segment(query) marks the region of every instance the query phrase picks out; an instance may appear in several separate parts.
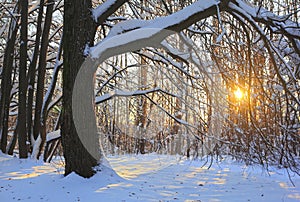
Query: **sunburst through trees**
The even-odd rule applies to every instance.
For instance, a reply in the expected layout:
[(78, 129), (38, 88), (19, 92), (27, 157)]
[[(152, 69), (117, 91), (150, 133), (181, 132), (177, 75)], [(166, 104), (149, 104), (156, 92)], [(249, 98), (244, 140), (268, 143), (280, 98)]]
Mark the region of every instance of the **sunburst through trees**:
[[(105, 153), (136, 153), (140, 154), (155, 152), (173, 155), (177, 154), (191, 157), (228, 155), (248, 163), (271, 164), (289, 168), (299, 174), (300, 134), (300, 51), (299, 2), (292, 0), (265, 0), (259, 1), (229, 0), (223, 1), (205, 0), (206, 4), (198, 6), (197, 1), (174, 1), (170, 0), (144, 1), (104, 1), (85, 0), (82, 6), (79, 1), (68, 1), (66, 6), (63, 1), (28, 1), (28, 15), (21, 15), (20, 1), (6, 0), (0, 3), (0, 52), (1, 86), (0, 114), (1, 150), (12, 155), (16, 146), (19, 124), (22, 128), (22, 154), (25, 146), (34, 158), (38, 158), (44, 149), (43, 143), (48, 140), (44, 159), (50, 159), (59, 148), (60, 135), (47, 139), (46, 133), (59, 130), (63, 122), (66, 128), (62, 131), (65, 153), (81, 148), (80, 142), (73, 141), (78, 135), (74, 129), (71, 118), (72, 110), (69, 105), (71, 101), (73, 82), (82, 61), (106, 40), (119, 35), (128, 34), (151, 27), (160, 28), (167, 27), (177, 34), (166, 39), (157, 47), (143, 47), (139, 50), (112, 57), (99, 66), (95, 78), (95, 108), (102, 147)], [(77, 31), (73, 30), (75, 26), (65, 26), (67, 34), (73, 33), (74, 40), (62, 33), (63, 27), (63, 18), (65, 10), (71, 20), (78, 20), (82, 26), (74, 21)], [(70, 68), (67, 58), (69, 53), (79, 60)], [(78, 19), (72, 16), (78, 2), (84, 9), (78, 9)], [(87, 155), (80, 155), (81, 159), (71, 158), (79, 164), (85, 160)], [(70, 166), (68, 172), (76, 171), (76, 166)], [(27, 96), (25, 111), (24, 102), (24, 91)], [(90, 172), (79, 175), (90, 176), (94, 173)], [(89, 19), (90, 13), (92, 9), (94, 19)], [(28, 22), (27, 30), (20, 31)], [(89, 38), (81, 42), (77, 37), (82, 35), (81, 39)], [(76, 49), (67, 47), (76, 44)], [(27, 138), (23, 135), (26, 128)], [(138, 36), (132, 36), (127, 42)], [(21, 118), (26, 114), (26, 120)]]

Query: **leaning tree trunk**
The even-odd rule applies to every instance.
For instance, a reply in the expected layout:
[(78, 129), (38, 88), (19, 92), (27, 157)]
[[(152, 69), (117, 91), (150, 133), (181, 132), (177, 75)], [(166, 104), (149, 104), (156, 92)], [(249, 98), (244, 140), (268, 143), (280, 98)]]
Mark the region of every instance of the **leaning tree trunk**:
[(95, 172), (93, 167), (97, 166), (100, 159), (95, 159), (86, 149), (83, 145), (77, 133), (73, 119), (72, 106), (72, 93), (76, 77), (77, 74), (84, 60), (84, 51), (86, 44), (92, 44), (94, 36), (94, 31), (95, 25), (91, 16), (90, 10), (92, 7), (91, 0), (65, 0), (64, 7), (63, 53), (64, 57), (63, 66), (63, 104), (62, 127), (62, 142), (65, 160), (65, 176), (73, 172), (74, 172), (83, 177), (91, 177)]
[(54, 0), (48, 0), (44, 26), (44, 28), (41, 41), (41, 46), (39, 62), (38, 71), (37, 91), (36, 95), (35, 114), (34, 119), (33, 136), (35, 140), (37, 140), (41, 137), (40, 141), (36, 141), (34, 144), (32, 155), (33, 157), (38, 159), (41, 149), (42, 149), (46, 139), (46, 127), (44, 122), (43, 124), (41, 119), (42, 115), (42, 108), (44, 101), (44, 85), (47, 61), (47, 53), (49, 41), (49, 36), (52, 19), (53, 10), (54, 6)]
[(39, 11), (37, 23), (37, 28), (35, 40), (35, 44), (32, 59), (28, 69), (28, 86), (27, 107), (27, 138), (31, 145), (32, 146), (31, 138), (33, 137), (32, 134), (32, 130), (33, 120), (32, 122), (33, 114), (32, 116), (33, 110), (34, 90), (36, 72), (36, 68), (38, 60), (38, 57), (40, 49), (40, 42), (42, 31), (43, 10), (44, 4), (44, 0), (40, 0), (39, 9)]
[[(54, 0), (49, 0), (47, 6), (46, 16), (45, 18), (44, 29), (42, 34), (41, 47), (39, 60), (38, 73), (37, 89), (36, 96), (35, 112), (34, 119), (33, 135), (35, 140), (37, 140), (39, 135), (41, 134), (41, 112), (44, 99), (45, 76), (46, 72), (47, 58), (47, 53), (49, 42), (49, 36), (52, 18), (52, 16), (54, 5)], [(44, 141), (43, 137), (41, 137), (43, 142)]]

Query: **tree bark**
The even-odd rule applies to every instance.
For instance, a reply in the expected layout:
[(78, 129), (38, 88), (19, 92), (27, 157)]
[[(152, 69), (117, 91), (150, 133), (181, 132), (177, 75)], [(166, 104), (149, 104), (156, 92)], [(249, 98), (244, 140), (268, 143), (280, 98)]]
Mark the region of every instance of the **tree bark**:
[(28, 157), (28, 153), (26, 143), (27, 138), (26, 133), (26, 102), (27, 84), (26, 80), (27, 62), (27, 37), (28, 31), (27, 27), (28, 21), (28, 0), (24, 0), (22, 1), (21, 2), (21, 34), (20, 39), (21, 37), (20, 52), (20, 58), (19, 79), (19, 98), (18, 119), (18, 129), (17, 131), (18, 135), (19, 153), (19, 157), (22, 158), (26, 158)]
[[(138, 102), (136, 119), (136, 123), (135, 123), (138, 129), (137, 134), (138, 132), (138, 135), (136, 141), (136, 153), (139, 154), (137, 153), (145, 154), (145, 141), (147, 117), (147, 109), (148, 107), (147, 100), (144, 96), (140, 96), (137, 100)], [(140, 90), (145, 90), (145, 88), (147, 84), (147, 71), (148, 71), (146, 59), (145, 57), (141, 56), (141, 65), (139, 79), (139, 85)]]
[[(92, 177), (96, 171), (92, 168), (98, 165), (100, 159), (95, 159), (84, 147), (77, 133), (73, 119), (72, 104), (72, 94), (76, 76), (85, 58), (83, 53), (85, 48), (93, 44), (96, 27), (104, 22), (108, 16), (115, 12), (118, 8), (126, 2), (126, 0), (119, 0), (114, 2), (107, 10), (97, 17), (97, 24), (94, 21), (91, 14), (92, 4), (91, 0), (65, 0), (64, 5), (64, 10), (63, 51), (64, 55), (63, 76), (63, 100), (62, 123), (61, 134), (62, 132), (62, 142), (65, 160), (65, 176), (73, 172), (74, 172), (83, 177)], [(99, 142), (97, 141), (93, 144), (99, 146)], [(97, 134), (93, 134), (93, 138), (97, 138)], [(90, 120), (89, 116), (84, 118)], [(94, 148), (95, 151), (100, 148)]]
[(38, 73), (37, 91), (36, 96), (36, 102), (35, 109), (34, 122), (33, 135), (35, 140), (37, 139), (39, 134), (40, 134), (41, 128), (41, 124), (40, 120), (41, 116), (41, 112), (44, 96), (44, 84), (45, 80), (46, 64), (47, 52), (49, 41), (49, 35), (52, 18), (53, 9), (54, 5), (54, 0), (49, 0), (47, 6), (44, 28), (42, 35), (41, 47), (39, 60)]
[(57, 55), (56, 60), (56, 61), (53, 72), (51, 82), (49, 86), (45, 97), (45, 101), (43, 103), (41, 111), (41, 121), (40, 119), (41, 124), (40, 135), (41, 133), (42, 140), (37, 157), (39, 160), (39, 156), (40, 156), (44, 145), (46, 141), (46, 128), (48, 114), (49, 110), (48, 109), (50, 103), (53, 96), (57, 81), (58, 75), (62, 65), (60, 64), (60, 60), (62, 52), (62, 39), (60, 45)]
[(34, 90), (35, 78), (36, 74), (36, 70), (37, 62), (40, 48), (40, 41), (42, 30), (43, 9), (44, 5), (44, 0), (41, 0), (40, 3), (39, 7), (39, 11), (37, 23), (37, 29), (36, 34), (35, 45), (32, 60), (29, 67), (28, 74), (28, 87), (27, 106), (27, 132), (28, 140), (31, 144), (32, 132), (32, 120), (33, 114), (32, 110), (33, 108)]
[[(1, 86), (1, 90), (0, 111), (0, 129), (1, 145), (1, 149), (4, 154), (6, 152), (7, 142), (8, 125), (9, 111), (11, 96), (10, 94), (12, 86), (12, 75), (13, 67), (14, 53), (17, 31), (18, 33), (18, 26), (17, 22), (15, 18), (12, 18), (11, 21), (9, 31), (9, 36), (6, 47), (4, 57), (3, 66)], [(17, 6), (17, 11), (18, 9), (18, 4)]]
[(63, 73), (63, 101), (62, 124), (62, 142), (65, 160), (65, 176), (73, 172), (74, 172), (83, 177), (90, 177), (94, 175), (95, 171), (93, 168), (98, 165), (99, 159), (95, 159), (87, 150), (83, 145), (77, 133), (73, 119), (72, 108), (72, 94), (73, 88), (77, 74), (85, 58), (83, 53), (87, 44), (92, 44), (94, 36), (94, 29), (96, 26), (93, 21), (90, 10), (92, 6), (91, 0), (66, 0), (64, 6), (64, 14), (63, 47), (64, 56)]

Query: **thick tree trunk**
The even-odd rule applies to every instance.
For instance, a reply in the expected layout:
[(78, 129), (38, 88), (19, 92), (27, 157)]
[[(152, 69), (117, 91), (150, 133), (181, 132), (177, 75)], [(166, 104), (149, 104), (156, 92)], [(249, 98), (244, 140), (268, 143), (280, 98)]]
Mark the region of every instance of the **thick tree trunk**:
[[(62, 142), (65, 160), (65, 176), (73, 172), (74, 172), (84, 177), (91, 177), (95, 172), (93, 167), (98, 165), (100, 158), (94, 158), (95, 155), (89, 153), (83, 145), (77, 133), (73, 119), (72, 104), (72, 94), (76, 76), (84, 60), (84, 50), (87, 45), (93, 45), (93, 42), (96, 29), (96, 25), (93, 20), (91, 13), (92, 5), (91, 0), (65, 0), (64, 5), (64, 20), (63, 51), (64, 55), (63, 86), (63, 100), (62, 123)], [(120, 6), (126, 2), (126, 0), (118, 0), (113, 3), (105, 12), (103, 12), (98, 16), (96, 16), (98, 25), (102, 24), (106, 19), (109, 16), (117, 10)], [(97, 138), (97, 134), (93, 134), (93, 139)], [(97, 140), (93, 145), (100, 145)], [(91, 150), (97, 151), (98, 147)], [(90, 121), (89, 117), (83, 117)], [(89, 123), (86, 125), (93, 125), (93, 123)]]
[(28, 157), (28, 153), (26, 143), (27, 138), (26, 133), (26, 102), (27, 84), (26, 80), (27, 62), (27, 38), (28, 10), (28, 0), (25, 0), (21, 1), (21, 31), (20, 58), (19, 79), (19, 98), (18, 119), (18, 129), (17, 131), (18, 135), (19, 153), (19, 157), (22, 158), (26, 158)]
[(64, 10), (64, 23), (63, 46), (64, 57), (63, 84), (63, 104), (62, 127), (62, 142), (65, 160), (65, 176), (73, 172), (74, 172), (83, 177), (89, 177), (93, 176), (95, 172), (93, 167), (97, 166), (100, 159), (95, 159), (87, 150), (83, 145), (77, 133), (73, 119), (72, 106), (72, 93), (76, 77), (77, 74), (85, 58), (83, 53), (87, 44), (92, 44), (94, 36), (95, 25), (91, 16), (90, 10), (92, 7), (91, 0), (66, 0)]

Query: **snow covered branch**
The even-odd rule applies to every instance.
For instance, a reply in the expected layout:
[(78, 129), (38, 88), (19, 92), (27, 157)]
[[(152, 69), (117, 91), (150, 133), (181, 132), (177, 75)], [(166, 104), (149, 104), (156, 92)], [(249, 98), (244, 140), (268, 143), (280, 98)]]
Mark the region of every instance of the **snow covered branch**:
[(111, 99), (114, 97), (124, 97), (139, 96), (148, 94), (152, 93), (159, 92), (175, 97), (177, 97), (177, 96), (166, 91), (162, 89), (158, 88), (153, 88), (155, 89), (146, 90), (128, 91), (116, 90), (109, 93), (105, 94), (101, 96), (97, 96), (95, 99), (95, 103), (98, 104), (99, 104), (106, 101)]
[[(256, 22), (260, 22), (265, 24), (269, 26), (271, 30), (275, 33), (281, 33), (287, 36), (290, 36), (296, 39), (300, 40), (300, 26), (299, 22), (294, 22), (288, 19), (290, 17), (288, 16), (279, 16), (263, 8), (252, 7), (244, 1), (242, 0), (236, 0), (236, 5), (246, 13), (254, 18)], [(229, 3), (229, 8), (233, 9), (237, 9), (236, 8), (233, 3)]]
[(267, 10), (260, 7), (260, 8), (253, 7), (249, 5), (242, 0), (235, 0), (236, 3), (230, 2), (228, 6), (229, 6), (229, 12), (236, 12), (241, 14), (244, 16), (251, 16), (255, 22), (263, 23), (265, 25), (269, 28), (271, 32), (279, 34), (283, 34), (285, 36), (290, 40), (293, 45), (294, 48), (298, 55), (299, 57), (300, 55), (300, 26), (299, 22), (294, 22), (288, 19), (289, 16), (279, 16)]
[(120, 7), (127, 1), (125, 0), (107, 0), (102, 4), (97, 7), (92, 11), (93, 17), (96, 23), (101, 24), (111, 15)]
[[(145, 21), (136, 21), (122, 22), (121, 26), (125, 28), (130, 31), (120, 34), (119, 35), (120, 25), (116, 27), (117, 31), (112, 28), (112, 33), (104, 40), (99, 43), (94, 47), (91, 48), (91, 52), (90, 54), (92, 58), (99, 58), (106, 50), (110, 49), (114, 49), (115, 55), (129, 51), (131, 49), (128, 47), (124, 49), (120, 47), (128, 46), (130, 43), (134, 43), (138, 44), (142, 40), (146, 43), (138, 45), (144, 47), (154, 45), (159, 43), (162, 39), (171, 34), (170, 31), (178, 32), (201, 20), (213, 15), (217, 14), (217, 4), (221, 10), (227, 5), (216, 0), (206, 0), (204, 1), (198, 1), (187, 7), (175, 13), (168, 16), (156, 18), (155, 20)], [(112, 44), (108, 39), (112, 38), (114, 35), (114, 41)], [(127, 29), (131, 26), (134, 25), (134, 29)], [(169, 33), (162, 34), (162, 32), (167, 32)], [(128, 27), (128, 22), (130, 24)]]

